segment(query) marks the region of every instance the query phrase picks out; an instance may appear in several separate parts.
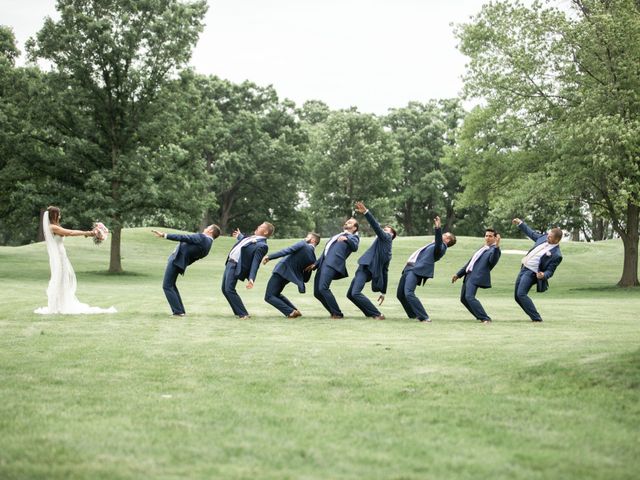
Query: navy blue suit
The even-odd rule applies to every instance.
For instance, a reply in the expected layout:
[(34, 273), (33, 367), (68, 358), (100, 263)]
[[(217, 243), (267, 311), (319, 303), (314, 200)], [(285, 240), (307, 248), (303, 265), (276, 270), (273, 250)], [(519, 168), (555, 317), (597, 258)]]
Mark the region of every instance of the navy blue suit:
[[(544, 279), (537, 279), (536, 273), (523, 266), (521, 268), (516, 281), (514, 295), (516, 301), (525, 312), (530, 317), (532, 321), (542, 321), (541, 317), (530, 297), (528, 295), (529, 290), (535, 283), (537, 292), (545, 292), (548, 288), (548, 279), (552, 277), (557, 267), (561, 262), (563, 257), (558, 245), (541, 257), (538, 271), (544, 273)], [(535, 242), (533, 247), (529, 251), (548, 240), (548, 234), (544, 234), (533, 231), (529, 226), (522, 222), (518, 227), (522, 232)]]
[(345, 241), (335, 241), (330, 247), (326, 255), (324, 251), (315, 264), (317, 270), (314, 281), (314, 295), (332, 316), (342, 317), (343, 315), (330, 289), (331, 282), (336, 279), (348, 277), (348, 273), (346, 267), (346, 260), (351, 253), (357, 251), (359, 244), (359, 236), (352, 234), (344, 233), (340, 236), (346, 237)]
[(202, 233), (185, 235), (177, 234), (166, 234), (166, 239), (179, 242), (179, 244), (169, 257), (163, 280), (163, 290), (174, 315), (185, 314), (185, 309), (176, 285), (178, 275), (184, 273), (189, 265), (198, 260), (207, 256), (213, 243), (213, 239)]
[[(268, 250), (268, 246), (265, 238), (259, 238), (245, 244), (241, 249), (240, 257), (238, 263), (227, 257), (222, 284), (222, 292), (232, 309), (234, 314), (240, 317), (247, 316), (248, 313), (242, 301), (235, 288), (238, 280), (242, 281), (248, 279), (255, 282), (258, 269), (262, 259), (266, 254)], [(235, 246), (246, 236), (241, 233), (236, 238)]]
[(269, 256), (269, 260), (284, 257), (276, 266), (273, 270), (272, 275), (267, 285), (265, 295), (265, 301), (274, 306), (287, 317), (297, 308), (281, 293), (285, 287), (289, 282), (296, 284), (300, 293), (306, 293), (305, 283), (310, 279), (311, 271), (305, 272), (305, 268), (315, 263), (316, 259), (313, 245), (302, 240)]
[(388, 270), (392, 255), (392, 243), (393, 239), (392, 235), (384, 231), (377, 220), (368, 209), (365, 213), (365, 217), (375, 232), (377, 237), (367, 251), (362, 255), (358, 261), (359, 266), (347, 293), (347, 298), (353, 302), (367, 317), (376, 317), (382, 314), (367, 297), (361, 293), (365, 284), (370, 281), (372, 282), (372, 291), (386, 294), (388, 279)]
[(476, 319), (484, 321), (492, 321), (489, 317), (479, 301), (477, 300), (476, 295), (478, 288), (491, 288), (491, 277), (490, 272), (498, 262), (501, 255), (500, 248), (492, 244), (488, 250), (484, 251), (476, 261), (471, 272), (466, 272), (466, 268), (470, 264), (471, 258), (455, 275), (460, 278), (464, 277), (460, 299), (463, 304)]
[(397, 296), (409, 318), (416, 318), (422, 321), (428, 320), (429, 317), (424, 307), (415, 293), (416, 285), (423, 285), (428, 278), (433, 278), (435, 274), (435, 263), (445, 255), (447, 247), (443, 240), (441, 228), (435, 228), (435, 241), (422, 249), (416, 260), (413, 264), (407, 264), (403, 270), (401, 278), (397, 288)]

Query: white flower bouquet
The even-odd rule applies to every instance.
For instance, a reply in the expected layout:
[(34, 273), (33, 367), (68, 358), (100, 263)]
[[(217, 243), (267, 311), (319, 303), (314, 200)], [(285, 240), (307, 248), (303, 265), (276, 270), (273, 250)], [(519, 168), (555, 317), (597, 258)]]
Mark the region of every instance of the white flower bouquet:
[(94, 239), (94, 243), (97, 245), (101, 244), (103, 241), (107, 239), (109, 232), (108, 228), (104, 224), (100, 222), (94, 222), (93, 229), (95, 233)]

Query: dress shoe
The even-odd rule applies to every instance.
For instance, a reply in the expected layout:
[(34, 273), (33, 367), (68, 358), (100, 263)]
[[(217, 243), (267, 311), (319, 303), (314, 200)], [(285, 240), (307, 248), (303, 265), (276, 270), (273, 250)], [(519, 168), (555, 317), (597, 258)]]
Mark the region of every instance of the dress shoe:
[(184, 313), (175, 313), (170, 316), (177, 317), (183, 317), (187, 315)]
[(419, 322), (424, 323), (430, 323), (432, 322), (430, 318), (425, 318), (427, 319), (419, 319), (418, 318)]
[(243, 315), (245, 316), (240, 316), (239, 319), (241, 320), (245, 320), (250, 319), (250, 315)]
[(487, 325), (489, 325), (493, 322), (489, 319), (481, 320), (482, 324)]
[(295, 309), (286, 317), (289, 318), (296, 318), (302, 316), (302, 314), (299, 310)]
[(543, 322), (543, 319), (533, 319), (530, 321), (535, 322)]
[(330, 319), (342, 319), (345, 317), (342, 315), (331, 315)]
[(381, 315), (371, 317), (374, 319), (377, 320), (385, 320), (385, 316), (381, 314)]

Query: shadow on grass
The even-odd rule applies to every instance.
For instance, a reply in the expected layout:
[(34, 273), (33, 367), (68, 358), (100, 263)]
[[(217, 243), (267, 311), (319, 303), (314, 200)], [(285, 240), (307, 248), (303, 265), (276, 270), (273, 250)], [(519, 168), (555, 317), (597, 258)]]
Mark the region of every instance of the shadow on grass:
[(123, 272), (115, 273), (103, 270), (98, 271), (87, 271), (77, 272), (86, 275), (94, 275), (112, 277), (116, 277), (120, 278), (121, 277), (125, 278), (130, 277), (151, 277), (152, 275), (148, 273), (139, 272), (133, 271), (128, 270)]

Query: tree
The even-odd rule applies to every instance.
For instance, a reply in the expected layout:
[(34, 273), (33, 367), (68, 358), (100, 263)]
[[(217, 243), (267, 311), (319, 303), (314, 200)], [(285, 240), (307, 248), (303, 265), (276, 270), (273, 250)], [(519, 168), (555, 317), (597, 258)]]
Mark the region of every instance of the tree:
[(352, 212), (354, 200), (364, 200), (381, 220), (391, 217), (392, 210), (391, 199), (396, 193), (395, 188), (399, 178), (400, 153), (396, 142), (390, 133), (385, 130), (381, 121), (373, 115), (360, 113), (354, 110), (332, 112), (324, 123), (319, 124), (313, 135), (308, 162), (311, 181), (310, 192), (311, 206), (316, 216), (316, 229), (322, 230), (323, 223), (330, 222), (336, 223)]
[(584, 197), (586, 191), (597, 216), (606, 218), (623, 240), (624, 260), (620, 286), (638, 286), (638, 252), (640, 205), (640, 111), (640, 71), (637, 66), (640, 55), (640, 4), (633, 0), (572, 0), (565, 12), (536, 1), (529, 7), (502, 1), (486, 5), (472, 21), (458, 29), (461, 51), (471, 58), (464, 85), (468, 94), (484, 97), (499, 124), (517, 119), (526, 131), (521, 149), (533, 144), (538, 151), (530, 174), (520, 168), (522, 177), (538, 176), (540, 190), (556, 196), (554, 188), (561, 183), (576, 198)]
[(202, 20), (207, 9), (205, 0), (186, 2), (175, 0), (58, 0), (59, 22), (47, 17), (43, 27), (28, 47), (32, 58), (40, 58), (50, 61), (57, 72), (67, 80), (67, 88), (82, 102), (96, 130), (93, 140), (99, 148), (100, 155), (91, 158), (88, 190), (97, 194), (92, 198), (100, 203), (96, 206), (107, 216), (112, 232), (109, 272), (122, 272), (120, 251), (121, 229), (126, 222), (142, 216), (149, 207), (145, 198), (145, 189), (152, 188), (154, 159), (140, 152), (140, 129), (146, 120), (161, 87), (173, 72), (187, 61), (203, 26)]
[(405, 107), (391, 110), (384, 121), (391, 131), (400, 148), (402, 161), (401, 166), (402, 176), (394, 199), (397, 220), (401, 223), (406, 234), (415, 235), (430, 229), (435, 215), (443, 215), (446, 228), (452, 228), (455, 217), (453, 202), (454, 195), (459, 183), (459, 175), (455, 170), (441, 163), (444, 156), (444, 146), (453, 144), (455, 140), (455, 133), (464, 114), (458, 100), (443, 100), (426, 103), (411, 102)]

